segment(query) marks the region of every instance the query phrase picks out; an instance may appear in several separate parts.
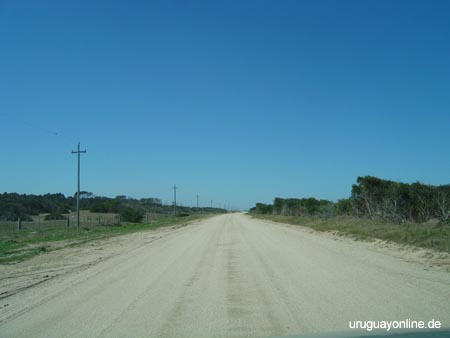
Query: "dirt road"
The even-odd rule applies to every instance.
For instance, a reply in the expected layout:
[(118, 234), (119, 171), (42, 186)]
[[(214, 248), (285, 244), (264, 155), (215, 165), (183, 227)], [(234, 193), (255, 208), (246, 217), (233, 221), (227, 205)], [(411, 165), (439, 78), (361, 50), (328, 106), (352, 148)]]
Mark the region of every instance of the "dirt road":
[[(252, 219), (242, 214), (230, 214), (216, 217), (155, 236), (154, 231), (123, 237), (120, 250), (116, 241), (114, 255), (108, 255), (108, 248), (104, 250), (102, 260), (85, 268), (62, 274), (43, 283), (10, 295), (0, 301), (0, 337), (7, 337), (196, 337), (262, 337), (316, 332), (348, 330), (350, 320), (440, 320), (446, 327), (450, 326), (450, 272), (427, 270), (424, 266), (407, 262), (398, 257), (371, 250), (363, 243), (338, 240), (297, 227), (281, 225)], [(68, 253), (53, 253), (55, 259)]]

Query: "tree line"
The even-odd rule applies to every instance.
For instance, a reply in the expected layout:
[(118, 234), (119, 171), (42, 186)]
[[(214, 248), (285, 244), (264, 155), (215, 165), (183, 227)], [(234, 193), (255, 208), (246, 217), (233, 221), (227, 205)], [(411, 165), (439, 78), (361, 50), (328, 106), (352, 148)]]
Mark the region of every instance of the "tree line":
[(333, 213), (334, 203), (327, 200), (318, 200), (314, 198), (287, 198), (287, 199), (276, 197), (273, 204), (256, 203), (255, 207), (250, 209), (250, 212), (261, 214), (269, 214), (289, 216), (318, 215), (330, 215)]
[(423, 223), (435, 218), (444, 223), (450, 223), (450, 185), (431, 186), (418, 182), (410, 184), (383, 179), (371, 176), (358, 177), (356, 183), (352, 185), (351, 196), (345, 199), (341, 199), (336, 202), (311, 198), (291, 198), (285, 199), (276, 197), (273, 204), (258, 203), (249, 211), (255, 213), (294, 216), (322, 216), (345, 215), (375, 219), (380, 219), (390, 222), (399, 223), (412, 222)]
[[(9, 193), (0, 194), (0, 220), (9, 221), (16, 221), (19, 217), (23, 220), (31, 220), (31, 216), (43, 214), (48, 214), (47, 218), (54, 219), (64, 219), (64, 215), (76, 210), (76, 205), (77, 195), (67, 197), (61, 193), (40, 195)], [(164, 205), (160, 199), (156, 198), (147, 198), (137, 199), (121, 195), (117, 196), (113, 198), (100, 196), (96, 196), (90, 192), (84, 191), (80, 193), (80, 209), (101, 213), (113, 213), (120, 214), (123, 221), (128, 222), (141, 222), (145, 213), (160, 214), (169, 214), (173, 213), (173, 206), (169, 205)], [(178, 214), (189, 214), (201, 211), (202, 209), (177, 206), (177, 210)], [(223, 209), (211, 208), (205, 208), (212, 212), (226, 212)]]

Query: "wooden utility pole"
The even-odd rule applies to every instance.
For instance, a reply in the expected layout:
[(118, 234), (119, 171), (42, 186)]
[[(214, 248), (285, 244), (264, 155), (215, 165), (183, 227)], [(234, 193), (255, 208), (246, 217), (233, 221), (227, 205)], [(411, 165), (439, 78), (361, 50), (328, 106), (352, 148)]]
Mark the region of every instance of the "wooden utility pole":
[(173, 188), (174, 190), (174, 215), (176, 215), (176, 204), (177, 206), (176, 201), (176, 190), (178, 189), (176, 185), (175, 183)]
[(72, 151), (72, 154), (77, 154), (78, 165), (77, 168), (77, 226), (79, 229), (80, 225), (80, 157), (82, 153), (86, 153), (88, 151), (84, 150), (80, 150), (80, 143), (79, 141), (76, 151)]

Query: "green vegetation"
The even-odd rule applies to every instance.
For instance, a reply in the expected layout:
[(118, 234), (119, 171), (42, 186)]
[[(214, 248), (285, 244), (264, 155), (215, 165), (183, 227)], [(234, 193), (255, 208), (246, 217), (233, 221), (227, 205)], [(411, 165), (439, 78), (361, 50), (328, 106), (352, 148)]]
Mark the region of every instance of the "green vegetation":
[(347, 200), (341, 201), (341, 204), (348, 204), (347, 209), (352, 210), (349, 212), (359, 217), (364, 216), (372, 219), (376, 219), (380, 218), (390, 222), (400, 223), (411, 222), (426, 222), (432, 219), (437, 219), (444, 223), (450, 222), (450, 185), (432, 186), (419, 183), (408, 184), (385, 180), (370, 176), (358, 177), (357, 184), (353, 184), (351, 197)]
[(327, 217), (339, 215), (345, 215), (376, 220), (382, 220), (392, 223), (423, 223), (435, 219), (439, 220), (443, 224), (450, 224), (450, 185), (432, 186), (420, 183), (406, 184), (369, 176), (357, 178), (357, 183), (352, 186), (351, 196), (347, 199), (340, 199), (336, 203), (325, 200), (318, 200), (314, 198), (293, 198), (285, 199), (277, 197), (274, 201), (273, 205), (257, 203), (255, 207), (250, 209), (250, 213), (261, 214), (268, 214), (288, 216), (323, 216)]
[[(76, 195), (67, 197), (60, 193), (55, 194), (35, 195), (31, 195), (12, 193), (4, 193), (0, 195), (0, 221), (15, 221), (20, 217), (22, 221), (30, 221), (32, 217), (42, 214), (49, 214), (48, 219), (65, 219), (64, 215), (76, 210)], [(96, 196), (90, 192), (80, 192), (80, 209), (84, 210), (88, 210), (95, 213), (110, 213), (119, 214), (124, 222), (141, 222), (146, 213), (150, 213), (156, 215), (169, 215), (173, 213), (173, 205), (163, 205), (159, 198), (148, 198), (136, 199), (121, 195), (114, 198)], [(190, 214), (208, 212), (218, 213), (223, 212), (227, 212), (223, 209), (213, 208), (194, 208), (177, 206), (177, 213)]]
[(450, 185), (432, 186), (419, 183), (408, 184), (386, 180), (370, 176), (356, 178), (357, 182), (352, 187), (351, 197), (334, 202), (312, 198), (293, 198), (285, 199), (277, 197), (272, 205), (260, 203), (250, 210), (250, 214), (280, 222), (303, 225), (321, 231), (336, 231), (363, 239), (376, 238), (443, 251), (450, 252)]
[(366, 219), (348, 216), (338, 216), (325, 218), (316, 216), (297, 216), (263, 215), (253, 214), (253, 217), (271, 220), (277, 222), (305, 226), (320, 231), (336, 232), (343, 235), (349, 235), (357, 239), (366, 240), (370, 240), (375, 238), (419, 247), (433, 249), (437, 251), (450, 252), (450, 226), (443, 226), (437, 222), (423, 223), (406, 223), (400, 224), (392, 223), (388, 223), (382, 220), (376, 220)]
[(203, 218), (208, 217), (208, 214), (198, 214), (194, 215), (184, 215), (184, 217), (166, 216), (160, 217), (149, 223), (124, 223), (121, 225), (105, 227), (94, 227), (90, 228), (86, 227), (78, 229), (77, 228), (55, 227), (42, 232), (30, 230), (24, 230), (19, 232), (6, 231), (0, 232), (0, 264), (5, 264), (20, 261), (42, 253), (59, 249), (68, 246), (79, 245), (86, 242), (139, 231), (152, 230), (162, 227), (178, 225), (184, 225), (191, 221)]
[(303, 199), (293, 198), (285, 199), (277, 197), (274, 201), (273, 205), (258, 203), (249, 211), (258, 214), (270, 214), (290, 216), (310, 215), (331, 215), (333, 212), (333, 202), (326, 200), (318, 200), (314, 198), (301, 198)]

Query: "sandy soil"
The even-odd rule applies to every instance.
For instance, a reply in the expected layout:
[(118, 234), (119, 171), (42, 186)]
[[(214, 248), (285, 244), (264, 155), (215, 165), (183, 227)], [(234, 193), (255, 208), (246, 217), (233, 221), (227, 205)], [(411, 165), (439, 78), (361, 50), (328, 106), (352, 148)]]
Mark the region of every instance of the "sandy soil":
[[(63, 249), (45, 254), (15, 265), (0, 267), (0, 337), (261, 337), (318, 332), (346, 331), (350, 320), (438, 320), (450, 327), (450, 274), (444, 264), (430, 263), (437, 257), (427, 257), (420, 253), (379, 243), (357, 242), (330, 234), (319, 233), (302, 228), (252, 219), (242, 214), (229, 214), (215, 217), (180, 228), (138, 233), (97, 242), (80, 247)], [(445, 254), (439, 262), (446, 262)]]

